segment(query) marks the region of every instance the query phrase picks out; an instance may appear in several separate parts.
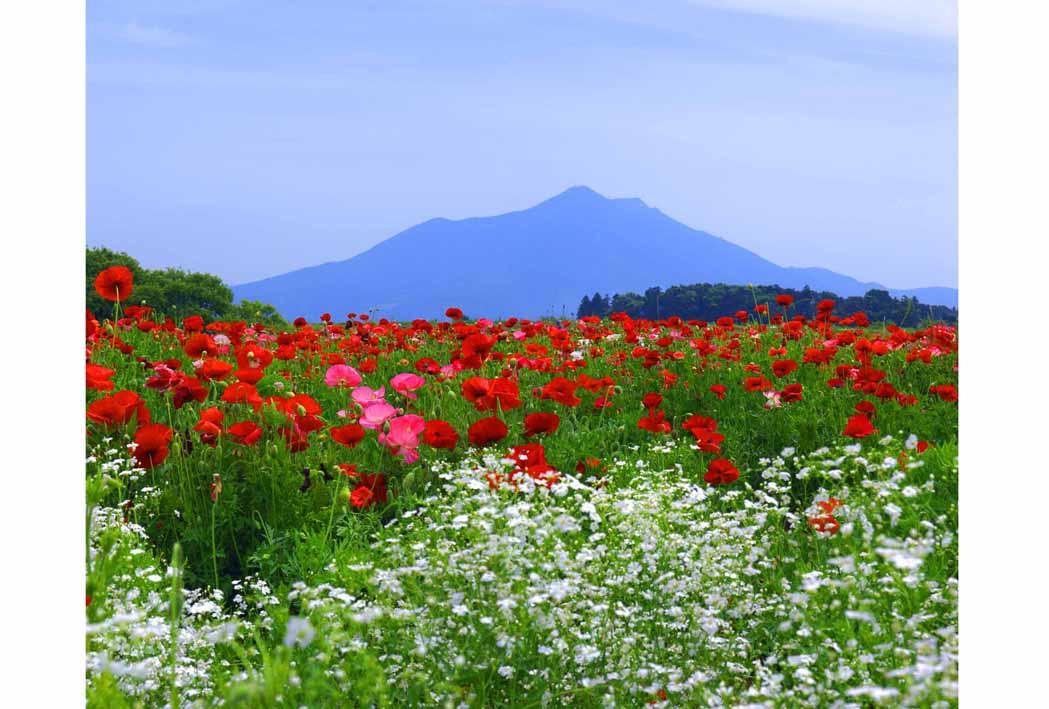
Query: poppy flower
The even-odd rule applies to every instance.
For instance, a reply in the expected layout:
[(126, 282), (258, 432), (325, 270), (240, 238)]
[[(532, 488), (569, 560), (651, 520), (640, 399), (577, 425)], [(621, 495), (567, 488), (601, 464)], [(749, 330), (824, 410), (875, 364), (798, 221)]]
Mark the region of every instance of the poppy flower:
[(348, 424), (343, 426), (333, 427), (330, 430), (332, 440), (339, 444), (352, 449), (358, 445), (364, 438), (366, 434), (364, 428), (357, 424)]
[(237, 369), (233, 374), (238, 381), (254, 385), (258, 383), (265, 375), (264, 369), (258, 368), (249, 368)]
[(423, 443), (431, 447), (450, 450), (454, 449), (459, 439), (459, 435), (455, 429), (445, 421), (435, 419), (426, 421), (424, 430), (422, 435)]
[(715, 394), (719, 400), (724, 400), (726, 389), (725, 385), (719, 384), (715, 384), (709, 387), (709, 391)]
[(212, 337), (204, 333), (196, 333), (187, 339), (183, 346), (184, 352), (190, 357), (194, 359), (198, 359), (206, 355), (215, 355), (218, 351), (218, 345)]
[(541, 434), (551, 434), (555, 432), (559, 426), (560, 418), (556, 413), (539, 413), (532, 413), (525, 416), (524, 423), (525, 428), (524, 435), (529, 438)]
[(435, 360), (429, 357), (425, 357), (418, 360), (415, 364), (415, 369), (421, 373), (435, 375), (440, 373), (441, 369), (439, 363)]
[(223, 360), (212, 358), (205, 360), (197, 372), (201, 379), (208, 381), (215, 381), (224, 379), (233, 369), (233, 365)]
[(766, 377), (747, 377), (744, 383), (745, 388), (749, 392), (762, 391), (766, 391), (772, 388), (771, 382)]
[[(262, 399), (254, 385), (246, 382), (238, 382), (228, 386), (220, 397), (222, 401), (229, 403), (245, 403), (251, 405), (256, 412), (262, 407)], [(204, 389), (205, 395), (208, 390)]]
[(387, 502), (388, 496), (385, 478), (380, 472), (375, 474), (358, 474), (359, 483), (349, 495), (349, 501), (352, 506), (359, 509), (368, 508), (375, 504), (381, 504)]
[(663, 398), (659, 393), (648, 393), (643, 398), (642, 403), (644, 408), (650, 410), (659, 407), (662, 402)]
[(261, 438), (263, 431), (255, 421), (244, 421), (232, 425), (228, 427), (227, 432), (237, 443), (248, 446), (253, 445)]
[[(513, 447), (509, 457), (515, 461), (515, 472), (523, 473), (533, 478), (551, 483), (556, 479), (556, 471), (545, 459), (545, 451), (541, 443), (530, 443)], [(555, 473), (552, 477), (551, 473)]]
[(386, 402), (381, 400), (368, 403), (363, 409), (359, 421), (363, 427), (373, 430), (377, 430), (381, 429), (385, 422), (397, 414), (399, 410)]
[(354, 387), (361, 383), (363, 379), (359, 372), (354, 368), (347, 365), (338, 364), (329, 367), (325, 374), (325, 384), (329, 387)]
[(578, 385), (575, 383), (563, 377), (555, 377), (542, 388), (541, 393), (541, 399), (549, 399), (568, 406), (577, 406), (582, 400), (574, 395)]
[(103, 298), (112, 302), (120, 302), (125, 300), (133, 293), (133, 274), (127, 267), (117, 265), (109, 267), (98, 274), (94, 282), (95, 291)]
[(775, 300), (777, 304), (785, 308), (790, 306), (794, 301), (794, 297), (789, 294), (779, 294), (775, 296)]
[(640, 419), (637, 425), (639, 429), (646, 430), (655, 433), (670, 433), (672, 429), (670, 423), (665, 421), (665, 412), (662, 410), (650, 410), (648, 414)]
[(842, 435), (857, 438), (864, 438), (880, 431), (874, 428), (869, 418), (862, 414), (858, 414), (849, 418)]
[(480, 377), (472, 377), (463, 381), (461, 388), (464, 398), (472, 402), (478, 411), (486, 411), (498, 409), (505, 411), (512, 410), (522, 405), (519, 395), (519, 387), (515, 381), (505, 378), (487, 379)]
[(718, 425), (715, 419), (697, 414), (693, 414), (681, 424), (681, 428), (687, 430), (692, 431), (695, 429), (703, 429), (711, 431), (716, 430)]
[(214, 447), (216, 445), (218, 437), (223, 431), (222, 424), (224, 420), (224, 415), (222, 411), (216, 407), (210, 407), (201, 411), (198, 423), (194, 426), (194, 430), (201, 434), (201, 440), (205, 443)]
[(797, 369), (798, 366), (796, 361), (789, 359), (783, 359), (781, 360), (775, 360), (772, 365), (773, 374), (778, 378), (782, 378), (788, 375)]
[(864, 400), (857, 403), (853, 408), (859, 413), (872, 418), (876, 412), (876, 407), (869, 401)]
[(783, 402), (790, 403), (801, 401), (803, 398), (803, 385), (799, 383), (794, 383), (786, 386), (780, 393), (781, 398)]
[(478, 420), (469, 426), (468, 431), (468, 439), (471, 445), (475, 447), (484, 447), (502, 440), (506, 437), (508, 430), (506, 425), (502, 420), (494, 416)]
[(696, 440), (696, 444), (702, 452), (717, 454), (721, 454), (721, 444), (725, 439), (725, 435), (710, 429), (697, 427), (689, 429)]
[(722, 485), (731, 483), (735, 481), (739, 478), (739, 471), (729, 460), (722, 458), (718, 458), (711, 461), (708, 466), (708, 469), (704, 477), (705, 482), (712, 485)]
[(388, 432), (379, 434), (379, 443), (384, 445), (392, 451), (394, 455), (400, 456), (406, 464), (414, 463), (419, 457), (417, 450), (419, 443), (418, 436), (425, 430), (425, 424), (422, 417), (414, 414), (408, 414), (390, 419)]
[(400, 373), (391, 378), (390, 383), (394, 390), (403, 396), (409, 399), (417, 399), (416, 391), (425, 385), (426, 381), (424, 377), (418, 375), (413, 373)]
[(163, 463), (169, 452), (167, 446), (173, 435), (172, 429), (162, 424), (150, 423), (142, 426), (135, 432), (133, 456), (140, 466), (146, 469), (151, 469)]
[(150, 422), (150, 413), (145, 403), (136, 392), (122, 390), (98, 400), (89, 405), (87, 411), (87, 419), (95, 423), (110, 427), (128, 424), (134, 417), (139, 427)]
[(457, 321), (462, 320), (464, 316), (462, 310), (458, 308), (454, 307), (450, 307), (446, 309), (445, 314), (449, 319)]
[(86, 363), (86, 385), (88, 389), (99, 391), (109, 391), (114, 388), (114, 384), (110, 379), (116, 372), (111, 369), (90, 363)]

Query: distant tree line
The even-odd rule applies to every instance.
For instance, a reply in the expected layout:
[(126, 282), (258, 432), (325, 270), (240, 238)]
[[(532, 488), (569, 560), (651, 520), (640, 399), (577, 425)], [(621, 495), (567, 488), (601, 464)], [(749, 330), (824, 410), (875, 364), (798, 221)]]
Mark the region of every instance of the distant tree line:
[(205, 273), (189, 272), (174, 268), (155, 270), (143, 268), (136, 259), (123, 252), (116, 252), (106, 248), (86, 248), (86, 306), (98, 317), (112, 316), (113, 304), (102, 299), (94, 289), (94, 280), (98, 273), (111, 266), (121, 265), (130, 269), (134, 275), (133, 293), (123, 305), (145, 305), (152, 308), (156, 317), (169, 317), (177, 321), (192, 315), (200, 315), (207, 320), (242, 320), (252, 324), (261, 323), (276, 327), (287, 327), (287, 322), (272, 305), (246, 300), (234, 305), (232, 290), (217, 276)]
[(714, 320), (744, 310), (753, 314), (756, 305), (767, 304), (770, 313), (783, 313), (784, 309), (775, 302), (776, 294), (788, 294), (795, 298), (788, 314), (814, 317), (819, 301), (829, 299), (835, 301), (834, 313), (842, 317), (863, 311), (871, 322), (888, 321), (904, 327), (915, 327), (928, 320), (957, 323), (958, 309), (943, 306), (922, 304), (915, 297), (894, 298), (885, 290), (871, 289), (865, 295), (842, 298), (831, 292), (813, 290), (807, 287), (799, 290), (772, 286), (746, 286), (704, 283), (673, 286), (665, 290), (655, 287), (647, 289), (643, 295), (631, 292), (611, 295), (596, 293), (592, 296), (584, 296), (577, 311), (577, 317), (594, 316), (603, 317), (622, 311), (634, 318), (656, 320), (674, 316), (689, 320)]

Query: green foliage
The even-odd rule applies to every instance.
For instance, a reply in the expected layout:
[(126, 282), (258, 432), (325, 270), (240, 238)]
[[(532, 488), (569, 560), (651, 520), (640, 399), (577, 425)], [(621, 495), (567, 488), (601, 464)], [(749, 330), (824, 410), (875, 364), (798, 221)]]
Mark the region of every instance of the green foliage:
[(137, 260), (127, 254), (101, 247), (86, 249), (86, 307), (98, 316), (103, 316), (112, 312), (112, 304), (99, 296), (94, 289), (94, 280), (98, 273), (111, 266), (123, 265), (134, 273), (134, 291), (125, 305), (146, 305), (154, 309), (154, 318), (170, 317), (177, 322), (191, 315), (199, 315), (208, 320), (243, 320), (250, 323), (261, 323), (271, 327), (288, 327), (287, 323), (272, 305), (251, 301), (234, 304), (232, 290), (217, 276), (205, 273), (189, 272), (174, 268), (155, 270), (143, 268)]
[(765, 304), (773, 314), (784, 310), (775, 304), (775, 296), (782, 293), (792, 295), (795, 299), (789, 310), (790, 317), (800, 314), (810, 318), (816, 314), (816, 306), (822, 299), (836, 300), (835, 313), (844, 316), (862, 311), (871, 322), (891, 322), (904, 327), (915, 327), (928, 320), (955, 324), (958, 320), (958, 309), (919, 303), (916, 298), (895, 299), (886, 290), (872, 289), (863, 296), (842, 297), (830, 292), (819, 292), (806, 288), (800, 290), (770, 286), (745, 286), (722, 284), (694, 284), (673, 286), (664, 291), (658, 287), (648, 288), (643, 296), (631, 292), (615, 295), (610, 299), (597, 293), (582, 300), (577, 312), (578, 317), (592, 316), (605, 317), (617, 312), (625, 312), (632, 317), (656, 320), (676, 316), (686, 320), (713, 320), (742, 310), (753, 313), (756, 305)]

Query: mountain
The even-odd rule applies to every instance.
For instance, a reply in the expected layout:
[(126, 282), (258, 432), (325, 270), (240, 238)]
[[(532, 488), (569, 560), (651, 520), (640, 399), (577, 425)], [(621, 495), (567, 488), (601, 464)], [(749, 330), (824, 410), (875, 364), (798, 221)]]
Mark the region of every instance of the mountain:
[[(528, 209), (496, 216), (457, 220), (433, 219), (410, 228), (349, 259), (306, 268), (233, 287), (235, 297), (271, 303), (288, 319), (302, 315), (314, 321), (324, 311), (340, 319), (348, 312), (365, 312), (378, 307), (374, 316), (400, 320), (441, 318), (447, 306), (459, 307), (471, 318), (571, 316), (584, 293), (642, 291), (650, 286), (695, 283), (761, 284), (831, 291), (842, 296), (861, 295), (880, 284), (866, 283), (820, 268), (785, 268), (713, 235), (687, 227), (636, 198), (610, 199), (579, 185)], [(889, 292), (896, 296), (913, 294), (929, 304), (957, 305), (957, 290), (936, 288)]]

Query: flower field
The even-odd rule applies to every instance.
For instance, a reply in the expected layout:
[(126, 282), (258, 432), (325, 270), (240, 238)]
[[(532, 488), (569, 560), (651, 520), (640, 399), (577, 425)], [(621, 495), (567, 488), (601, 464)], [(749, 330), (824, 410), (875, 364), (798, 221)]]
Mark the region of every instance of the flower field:
[(709, 322), (592, 317), (555, 321), (469, 319), (452, 307), (443, 321), (390, 322), (355, 313), (297, 320), (287, 333), (245, 322), (175, 321), (134, 302), (134, 273), (115, 266), (99, 274), (94, 287), (114, 311), (87, 315), (86, 681), (88, 706), (446, 706), (450, 707), (955, 706), (958, 686), (957, 329), (940, 324), (905, 330), (821, 303), (815, 319), (793, 315), (789, 295)]

